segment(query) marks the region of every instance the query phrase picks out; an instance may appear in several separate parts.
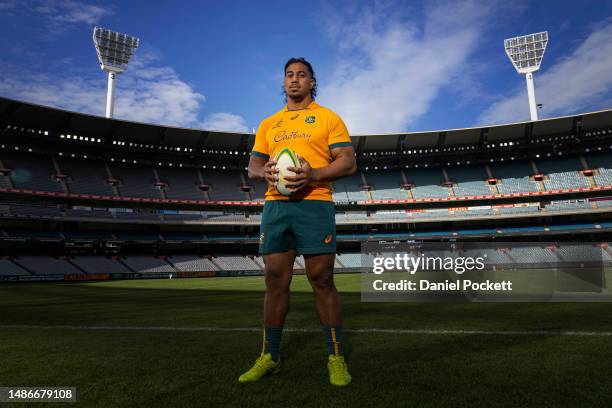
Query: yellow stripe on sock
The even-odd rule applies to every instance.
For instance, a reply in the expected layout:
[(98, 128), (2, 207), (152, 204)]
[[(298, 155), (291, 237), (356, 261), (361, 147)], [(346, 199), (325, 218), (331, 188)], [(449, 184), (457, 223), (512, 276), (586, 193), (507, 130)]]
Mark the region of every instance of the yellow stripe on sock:
[(333, 326), (331, 329), (332, 341), (333, 343), (335, 356), (339, 356), (338, 342), (337, 341), (335, 329)]
[(264, 327), (263, 333), (263, 337), (262, 350), (262, 354), (266, 353), (265, 352), (266, 338), (266, 332)]

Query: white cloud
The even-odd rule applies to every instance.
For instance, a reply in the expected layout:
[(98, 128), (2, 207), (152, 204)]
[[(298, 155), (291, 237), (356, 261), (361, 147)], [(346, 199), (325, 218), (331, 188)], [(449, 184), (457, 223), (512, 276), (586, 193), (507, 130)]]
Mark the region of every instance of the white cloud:
[[(154, 65), (156, 59), (151, 57), (145, 52), (141, 58), (136, 57), (134, 64), (125, 73), (118, 76), (116, 82), (115, 117), (140, 122), (182, 126), (193, 126), (198, 124), (201, 104), (205, 99), (203, 95), (194, 90), (189, 84), (183, 81), (171, 67)], [(83, 77), (41, 74), (14, 69), (6, 72), (0, 80), (0, 94), (7, 97), (61, 108), (69, 110), (103, 116), (105, 112), (107, 78), (101, 70), (94, 75)]]
[[(138, 122), (187, 127), (199, 127), (209, 130), (219, 130), (245, 132), (248, 128), (243, 117), (227, 112), (213, 113), (202, 119), (201, 115), (202, 105), (206, 100), (205, 96), (193, 89), (191, 85), (181, 79), (172, 67), (157, 65), (161, 57), (157, 52), (149, 50), (141, 50), (130, 64), (124, 74), (118, 75), (116, 82), (116, 89), (114, 117)], [(0, 79), (0, 95), (10, 98), (80, 112), (103, 116), (105, 112), (107, 82), (105, 73), (98, 71), (93, 75), (81, 77), (43, 74), (2, 66), (0, 70), (5, 74)]]
[[(572, 114), (582, 110), (589, 110), (610, 106), (604, 102), (612, 90), (612, 22), (597, 28), (568, 56), (549, 68), (545, 64), (542, 71), (534, 74), (535, 82), (536, 99), (538, 103), (542, 103), (545, 114), (548, 117)], [(517, 76), (516, 80), (520, 83), (512, 94), (496, 102), (478, 117), (478, 124), (495, 124), (526, 120), (530, 119), (525, 80)]]
[(98, 5), (88, 4), (68, 0), (58, 1), (53, 1), (35, 2), (27, 8), (39, 13), (47, 18), (57, 22), (68, 24), (76, 24), (83, 23), (89, 25), (97, 24), (102, 18), (113, 14), (113, 10)]
[(454, 78), (475, 48), (483, 28), (484, 19), (491, 11), (491, 2), (466, 1), (461, 3), (453, 2), (443, 2), (427, 3), (423, 18), (394, 18), (393, 8), (370, 6), (364, 8), (354, 16), (346, 17), (327, 25), (335, 28), (329, 33), (339, 44), (341, 55), (331, 79), (320, 86), (320, 101), (338, 112), (346, 122), (351, 133), (392, 132), (405, 130), (430, 109), (432, 103), (442, 88)]
[(0, 11), (4, 12), (8, 12), (12, 10), (18, 6), (17, 1), (13, 0), (0, 0)]
[(218, 113), (214, 113), (207, 116), (201, 126), (203, 129), (210, 130), (217, 130), (241, 132), (247, 132), (248, 128), (245, 121), (241, 116), (229, 113), (220, 112)]

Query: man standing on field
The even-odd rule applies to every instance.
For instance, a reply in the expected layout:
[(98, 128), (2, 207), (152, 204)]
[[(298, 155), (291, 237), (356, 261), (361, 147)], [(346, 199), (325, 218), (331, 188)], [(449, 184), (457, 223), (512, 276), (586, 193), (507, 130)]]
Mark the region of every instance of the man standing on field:
[[(262, 352), (253, 367), (239, 377), (239, 382), (257, 381), (267, 374), (278, 372), (280, 368), (279, 350), (284, 322), (289, 306), (289, 291), (295, 258), (299, 254), (304, 255), (306, 274), (314, 292), (315, 304), (327, 343), (329, 379), (333, 385), (346, 386), (352, 381), (343, 356), (341, 302), (333, 280), (333, 272), (336, 248), (335, 214), (331, 184), (334, 180), (353, 174), (356, 170), (355, 154), (346, 126), (337, 114), (315, 103), (317, 82), (311, 64), (303, 58), (292, 58), (285, 65), (283, 87), (288, 104), (280, 111), (265, 119), (258, 128), (248, 168), (250, 178), (269, 182), (261, 224), (260, 249), (264, 259), (266, 290), (264, 306), (264, 327)], [(302, 168), (288, 168), (297, 173), (295, 177), (287, 177), (288, 187), (292, 193), (288, 196), (281, 195), (274, 186), (278, 171), (274, 169), (275, 161), (271, 160), (282, 148), (291, 148), (297, 153)]]

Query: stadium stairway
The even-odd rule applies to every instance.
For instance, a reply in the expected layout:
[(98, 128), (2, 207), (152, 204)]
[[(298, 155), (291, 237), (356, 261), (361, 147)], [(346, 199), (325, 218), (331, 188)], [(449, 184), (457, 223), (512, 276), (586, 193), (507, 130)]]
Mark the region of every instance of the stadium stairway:
[(67, 262), (73, 266), (71, 267), (73, 267), (78, 270), (82, 273), (87, 274), (88, 272), (80, 266), (70, 259), (71, 258), (66, 257), (65, 260)]
[(179, 268), (175, 266), (173, 262), (172, 262), (170, 258), (167, 257), (163, 259), (171, 266), (175, 273), (176, 272), (180, 272)]
[(117, 257), (117, 259), (116, 260), (125, 268), (132, 273), (135, 273), (136, 271), (124, 261), (121, 257)]
[(11, 258), (6, 261), (11, 263), (17, 270), (22, 271), (25, 273), (23, 274), (35, 275), (35, 273), (31, 270), (18, 262), (15, 259)]

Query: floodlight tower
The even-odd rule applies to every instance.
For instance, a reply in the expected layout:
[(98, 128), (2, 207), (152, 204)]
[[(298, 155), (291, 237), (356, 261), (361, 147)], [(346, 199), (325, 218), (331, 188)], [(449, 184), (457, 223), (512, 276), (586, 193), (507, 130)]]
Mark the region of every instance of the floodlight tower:
[(116, 75), (124, 72), (130, 59), (139, 45), (139, 39), (135, 37), (98, 27), (94, 27), (93, 34), (93, 39), (101, 69), (108, 73), (108, 81), (106, 111), (106, 118), (112, 118), (114, 109), (114, 88)]
[(507, 39), (504, 42), (505, 51), (519, 74), (525, 74), (526, 78), (531, 120), (534, 121), (538, 120), (537, 108), (534, 88), (533, 73), (539, 70), (548, 41), (548, 31), (536, 33)]

